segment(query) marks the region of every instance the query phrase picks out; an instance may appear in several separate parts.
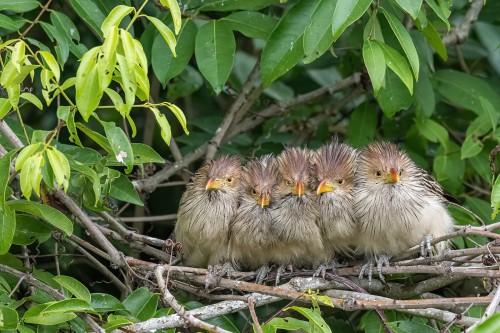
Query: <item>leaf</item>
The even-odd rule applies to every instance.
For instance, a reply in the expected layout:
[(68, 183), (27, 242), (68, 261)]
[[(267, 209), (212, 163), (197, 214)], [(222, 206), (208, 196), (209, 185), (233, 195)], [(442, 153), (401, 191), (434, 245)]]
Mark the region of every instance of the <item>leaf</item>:
[(66, 216), (56, 209), (50, 206), (44, 205), (36, 202), (32, 202), (24, 200), (12, 200), (7, 202), (7, 203), (13, 210), (20, 211), (37, 216), (62, 231), (67, 235), (71, 235), (73, 231), (73, 224)]
[(335, 42), (346, 29), (348, 27), (362, 16), (366, 11), (369, 7), (372, 1), (370, 0), (359, 0), (345, 1), (339, 0), (341, 1), (337, 1), (333, 15), (332, 22), (332, 28), (333, 38)]
[(93, 131), (81, 123), (76, 123), (76, 128), (77, 128), (83, 132), (96, 143), (107, 152), (112, 155), (113, 153), (112, 149), (106, 137), (105, 137), (98, 133), (94, 131)]
[(280, 329), (289, 331), (292, 330), (296, 330), (306, 332), (310, 329), (310, 325), (308, 322), (294, 318), (290, 317), (282, 318), (276, 317), (278, 318), (274, 318), (264, 325), (262, 325), (262, 333), (276, 333)]
[(497, 177), (491, 191), (491, 206), (492, 210), (491, 219), (495, 219), (500, 210), (500, 177)]
[(384, 54), (384, 52), (379, 44), (379, 43), (372, 41), (368, 39), (364, 41), (362, 50), (363, 58), (366, 67), (374, 90), (374, 94), (376, 97), (383, 83), (385, 77), (386, 69), (386, 60)]
[(360, 106), (351, 114), (348, 126), (348, 139), (350, 144), (354, 147), (359, 148), (364, 146), (373, 140), (375, 136), (377, 127), (377, 113), (373, 106), (368, 103), (364, 103), (366, 104)]
[(425, 1), (428, 5), (436, 14), (447, 26), (448, 31), (450, 28), (450, 24), (448, 20), (448, 18), (451, 12), (446, 8), (444, 8), (436, 3), (435, 0), (425, 0)]
[(176, 34), (179, 34), (180, 29), (182, 24), (182, 20), (181, 11), (178, 3), (177, 0), (160, 0), (160, 3), (170, 9), (171, 14), (173, 19), (175, 31)]
[(57, 41), (57, 45), (55, 49), (56, 50), (56, 54), (59, 60), (60, 65), (63, 66), (67, 60), (69, 55), (69, 45), (71, 41), (67, 36), (66, 30), (59, 26), (57, 28), (50, 24), (44, 22), (40, 22), (42, 27), (47, 34), (51, 41), (55, 39)]
[(195, 42), (195, 55), (199, 70), (202, 74), (209, 82), (213, 88), (216, 94), (220, 93), (228, 78), (233, 66), (234, 57), (236, 46), (233, 33), (229, 27), (222, 21), (211, 21), (201, 27), (198, 31)]
[[(80, 37), (78, 29), (70, 18), (61, 12), (57, 11), (51, 11), (50, 15), (51, 17), (51, 21), (54, 27), (59, 31), (65, 34), (67, 41), (72, 44), (72, 40), (80, 41)], [(70, 47), (71, 50), (71, 44)]]
[(30, 308), (24, 313), (23, 318), (24, 322), (27, 323), (45, 325), (55, 325), (63, 323), (71, 320), (77, 317), (77, 315), (73, 313), (54, 313), (44, 314), (43, 311), (52, 303), (46, 303), (42, 304), (36, 305)]
[(154, 294), (149, 291), (146, 287), (142, 287), (135, 290), (126, 297), (122, 302), (126, 309), (136, 318), (140, 321), (143, 321), (152, 318), (157, 306), (159, 297), (158, 294)]
[(9, 31), (17, 31), (18, 29), (16, 24), (14, 20), (8, 16), (0, 13), (0, 28), (3, 28)]
[(151, 147), (147, 145), (139, 143), (133, 143), (131, 144), (134, 156), (134, 164), (155, 163), (165, 163), (165, 160)]
[(379, 90), (379, 94), (377, 96), (377, 100), (382, 110), (386, 116), (390, 118), (396, 114), (399, 110), (406, 109), (411, 105), (412, 101), (412, 97), (409, 92), (407, 88), (403, 85), (401, 85), (401, 80), (391, 71), (386, 72), (385, 85)]
[[(64, 313), (85, 312), (96, 313), (91, 307), (89, 303), (83, 300), (71, 298), (72, 299), (66, 299), (54, 302), (41, 312), (41, 315), (46, 315)], [(79, 282), (76, 279), (74, 280)]]
[(437, 150), (433, 165), (433, 169), (436, 175), (436, 179), (452, 193), (457, 193), (463, 185), (463, 180), (465, 169), (465, 161), (462, 160), (460, 154), (460, 149), (457, 145), (450, 141), (446, 150), (442, 146)]
[[(16, 330), (18, 327), (19, 320), (17, 311), (16, 310), (6, 306), (0, 306), (0, 315), (1, 319), (0, 324), (0, 329), (5, 330)], [(1, 4), (0, 7), (1, 9)]]
[(154, 107), (150, 107), (150, 110), (154, 113), (156, 121), (160, 127), (161, 131), (161, 135), (163, 139), (166, 143), (168, 145), (170, 145), (171, 135), (171, 129), (167, 119), (166, 119), (165, 115), (161, 113), (158, 109)]
[(415, 20), (417, 17), (420, 10), (422, 6), (422, 0), (395, 0), (397, 4)]
[(435, 92), (430, 79), (430, 74), (428, 69), (425, 66), (420, 72), (420, 76), (418, 81), (415, 86), (414, 93), (414, 102), (415, 112), (418, 118), (428, 118), (434, 113), (436, 106)]
[(12, 106), (9, 100), (5, 98), (0, 98), (0, 119), (4, 118), (12, 108)]
[(312, 326), (308, 331), (312, 330), (325, 333), (330, 333), (332, 332), (330, 328), (323, 318), (322, 318), (320, 314), (319, 314), (313, 310), (310, 309), (297, 306), (290, 306), (292, 307), (285, 308), (285, 311), (290, 309), (294, 310), (298, 312), (308, 319)]
[(28, 101), (34, 105), (39, 109), (42, 110), (43, 108), (42, 102), (40, 100), (37, 96), (31, 93), (27, 93), (25, 92), (20, 94), (20, 98), (24, 99)]
[(480, 96), (493, 105), (500, 105), (500, 98), (498, 95), (485, 80), (479, 77), (452, 70), (438, 70), (434, 75), (434, 80), (436, 83), (437, 90), (450, 104), (464, 108), (473, 111), (479, 115), (483, 114), (484, 110), (480, 100)]
[(441, 37), (434, 27), (431, 22), (427, 22), (425, 28), (421, 31), (428, 42), (438, 54), (441, 58), (443, 61), (447, 61), (448, 57), (446, 47), (443, 43)]
[(123, 130), (119, 127), (117, 127), (115, 123), (111, 122), (100, 121), (105, 131), (106, 137), (108, 139), (109, 143), (114, 155), (115, 159), (119, 162), (123, 163), (126, 167), (126, 173), (131, 173), (133, 166), (133, 154), (129, 139)]
[(431, 119), (423, 119), (421, 120), (417, 120), (415, 124), (420, 134), (430, 141), (435, 142), (439, 142), (443, 147), (447, 147), (448, 137), (448, 131), (441, 125), (435, 121)]
[(120, 173), (120, 176), (112, 181), (111, 184), (109, 195), (114, 198), (125, 202), (129, 202), (135, 205), (143, 206), (144, 205), (141, 200), (134, 186), (126, 176)]
[[(13, 242), (14, 235), (16, 227), (16, 215), (14, 211), (8, 207), (10, 206), (4, 206), (0, 211), (0, 255), (7, 254)], [(0, 320), (0, 327), (2, 326)]]
[(408, 65), (405, 59), (401, 54), (391, 47), (383, 43), (378, 43), (383, 51), (385, 57), (385, 61), (387, 65), (403, 82), (408, 89), (411, 95), (413, 93), (413, 79), (412, 74)]
[(16, 228), (13, 240), (13, 244), (20, 245), (28, 245), (33, 244), (37, 239), (40, 244), (46, 241), (52, 237), (52, 233), (49, 227), (42, 223), (38, 220), (28, 215), (20, 214), (16, 214)]
[(390, 26), (394, 34), (398, 40), (406, 55), (408, 59), (414, 75), (415, 79), (418, 79), (419, 75), (419, 60), (417, 52), (413, 42), (408, 32), (400, 21), (390, 13), (382, 8), (382, 11)]
[(174, 77), (179, 75), (186, 67), (190, 60), (194, 52), (195, 44), (195, 40), (197, 32), (197, 26), (191, 19), (186, 19), (180, 31), (177, 42), (177, 57), (174, 56), (164, 39), (161, 35), (157, 35), (154, 40), (151, 52), (151, 61), (154, 72), (156, 76), (162, 84), (164, 86)]
[(115, 7), (114, 7), (102, 23), (101, 28), (101, 30), (104, 36), (108, 36), (107, 35), (108, 32), (111, 27), (118, 27), (125, 16), (136, 10), (132, 7), (131, 7), (123, 5), (119, 5)]
[(33, 0), (3, 0), (0, 4), (0, 10), (8, 10), (12, 11), (16, 13), (20, 13), (27, 12), (39, 7), (40, 5), (39, 1)]
[(462, 160), (468, 158), (478, 155), (482, 150), (484, 146), (482, 142), (471, 137), (467, 137), (462, 144), (461, 151), (461, 158)]
[(99, 313), (101, 312), (105, 313), (106, 312), (112, 312), (121, 310), (125, 310), (125, 308), (121, 302), (115, 297), (111, 295), (103, 293), (91, 293), (91, 305), (94, 310)]
[(222, 21), (231, 29), (237, 31), (250, 38), (267, 40), (271, 33), (275, 28), (278, 22), (279, 21), (269, 16), (259, 12), (249, 11), (239, 11), (231, 14), (220, 19)]
[(275, 80), (287, 72), (301, 60), (304, 56), (303, 41), (303, 35), (306, 28), (310, 21), (311, 16), (316, 6), (317, 1), (309, 0), (304, 0), (295, 5), (287, 11), (269, 37), (265, 46), (262, 52), (261, 61), (261, 68), (264, 87), (266, 88)]
[(74, 278), (67, 276), (62, 275), (58, 275), (53, 278), (53, 280), (66, 289), (72, 293), (75, 297), (84, 301), (87, 303), (91, 303), (91, 297), (90, 293), (86, 287), (79, 281)]
[(46, 150), (48, 159), (54, 173), (55, 179), (58, 186), (62, 186), (66, 192), (69, 185), (70, 173), (70, 166), (68, 160), (64, 154), (52, 147)]
[(176, 47), (177, 41), (176, 43), (175, 37), (171, 30), (160, 20), (154, 17), (148, 16), (146, 16), (154, 25), (160, 33), (168, 45), (175, 58), (176, 54)]
[(166, 102), (164, 103), (163, 104), (167, 106), (176, 117), (179, 122), (181, 125), (185, 133), (185, 134), (189, 135), (189, 132), (187, 128), (187, 122), (185, 116), (183, 112), (179, 107), (174, 104)]
[(103, 324), (101, 328), (104, 328), (106, 332), (112, 332), (116, 329), (123, 326), (132, 325), (135, 323), (133, 322), (125, 316), (119, 315), (110, 314), (107, 319), (107, 323)]
[(318, 1), (309, 23), (305, 29), (303, 40), (303, 45), (306, 58), (305, 63), (310, 62), (309, 59), (313, 60), (317, 58), (329, 48), (333, 42), (333, 37), (331, 31), (332, 16), (338, 0), (321, 0)]
[(94, 47), (85, 54), (82, 59), (77, 71), (75, 86), (76, 94), (76, 104), (80, 113), (85, 121), (87, 121), (92, 113), (98, 106), (102, 96), (104, 88), (101, 88), (99, 82), (99, 76), (96, 64), (96, 57), (99, 51), (99, 47)]
[(394, 332), (395, 333), (413, 333), (411, 332), (420, 333), (440, 333), (437, 330), (425, 324), (414, 321), (396, 321), (392, 322), (389, 322), (385, 324), (390, 327)]
[(10, 168), (12, 160), (12, 157), (17, 151), (13, 149), (9, 152), (0, 158), (0, 210), (4, 209), (7, 198), (7, 191), (9, 182), (10, 174)]
[(277, 0), (254, 0), (250, 1), (246, 0), (233, 0), (229, 1), (225, 0), (193, 0), (186, 3), (188, 10), (215, 11), (222, 11), (245, 10), (259, 10), (269, 6), (273, 4), (277, 3)]
[(99, 8), (94, 1), (90, 0), (70, 0), (70, 2), (73, 7), (75, 11), (80, 17), (85, 22), (100, 36), (103, 37), (102, 32), (100, 28), (106, 17), (105, 15)]
[(43, 148), (43, 143), (39, 142), (41, 143), (32, 144), (23, 148), (22, 149), (18, 155), (16, 160), (15, 167), (15, 171), (19, 171), (27, 160), (31, 157), (42, 148)]
[(125, 109), (126, 113), (125, 114), (129, 113), (135, 101), (135, 97), (137, 89), (137, 83), (135, 79), (135, 75), (133, 75), (133, 68), (130, 68), (126, 56), (119, 53), (116, 55), (118, 63), (118, 67), (120, 74), (121, 78), (120, 82), (123, 90), (125, 93), (125, 104), (126, 108)]

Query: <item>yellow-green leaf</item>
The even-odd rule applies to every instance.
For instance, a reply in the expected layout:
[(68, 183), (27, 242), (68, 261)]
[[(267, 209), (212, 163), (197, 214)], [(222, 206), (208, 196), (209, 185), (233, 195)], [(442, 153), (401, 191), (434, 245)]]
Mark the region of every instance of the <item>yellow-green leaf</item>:
[(60, 78), (60, 69), (58, 64), (56, 60), (53, 55), (49, 52), (45, 51), (39, 51), (39, 53), (45, 61), (52, 72), (53, 73), (56, 80), (58, 82)]
[(182, 110), (174, 104), (166, 102), (165, 104), (174, 114), (183, 128), (183, 129), (186, 134), (189, 134), (189, 132), (187, 128), (187, 122), (184, 114)]
[(160, 3), (166, 7), (170, 9), (174, 24), (175, 35), (176, 34), (178, 34), (180, 30), (182, 22), (181, 21), (181, 11), (178, 3), (177, 0), (160, 0)]
[(163, 139), (167, 144), (168, 145), (170, 145), (171, 135), (171, 129), (167, 119), (166, 119), (165, 115), (161, 113), (158, 109), (154, 107), (150, 107), (150, 109), (154, 114), (157, 122), (160, 127), (161, 131), (161, 135)]
[(175, 36), (171, 30), (161, 21), (158, 19), (154, 17), (148, 16), (146, 16), (155, 26), (167, 43), (173, 54), (175, 58), (176, 56), (176, 50), (175, 52), (176, 45), (176, 41)]
[(131, 7), (123, 5), (119, 5), (115, 7), (114, 7), (106, 18), (103, 22), (101, 26), (101, 32), (102, 30), (104, 36), (106, 37), (109, 30), (114, 27), (118, 27), (123, 18), (130, 13), (136, 10), (132, 7)]

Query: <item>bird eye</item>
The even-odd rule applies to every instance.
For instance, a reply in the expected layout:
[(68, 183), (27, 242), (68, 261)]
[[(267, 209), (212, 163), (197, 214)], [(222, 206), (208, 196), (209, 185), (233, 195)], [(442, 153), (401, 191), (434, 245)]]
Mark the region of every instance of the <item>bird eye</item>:
[(292, 181), (287, 180), (286, 183), (287, 185), (291, 186), (292, 185)]
[(252, 194), (255, 195), (257, 194), (257, 192), (254, 188), (254, 190), (252, 190)]
[(376, 175), (380, 177), (382, 174), (382, 172), (381, 171), (377, 171), (376, 174)]
[(229, 177), (225, 180), (229, 183), (231, 183), (233, 179), (230, 177)]
[(399, 172), (399, 176), (401, 176), (403, 171), (403, 170), (402, 168)]
[(343, 184), (344, 180), (342, 179), (340, 179), (336, 182), (339, 184)]

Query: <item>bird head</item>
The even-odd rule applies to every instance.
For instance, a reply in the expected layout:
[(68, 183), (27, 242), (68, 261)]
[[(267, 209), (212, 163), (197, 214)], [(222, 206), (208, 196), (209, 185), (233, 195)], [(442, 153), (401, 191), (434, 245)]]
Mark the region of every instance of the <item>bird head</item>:
[(314, 153), (313, 160), (313, 174), (316, 178), (316, 182), (319, 183), (316, 189), (316, 194), (318, 195), (329, 192), (333, 192), (337, 189), (343, 189), (349, 191), (353, 189), (353, 182), (356, 163), (356, 150), (344, 143), (339, 143), (337, 138), (335, 137), (332, 142), (321, 147)]
[(251, 197), (261, 208), (267, 207), (270, 203), (273, 192), (279, 178), (278, 170), (276, 162), (272, 155), (266, 155), (251, 161), (244, 167), (243, 180), (245, 188), (245, 193)]
[(310, 153), (307, 149), (295, 148), (287, 148), (277, 157), (279, 172), (282, 179), (278, 188), (277, 191), (280, 195), (285, 195), (292, 194), (300, 197), (307, 193), (310, 180), (310, 168), (309, 157)]
[(204, 167), (204, 171), (206, 174), (206, 179), (205, 190), (221, 190), (223, 191), (231, 189), (237, 188), (239, 184), (241, 173), (241, 166), (240, 161), (237, 157), (229, 156), (224, 156), (219, 159), (215, 161), (209, 163)]

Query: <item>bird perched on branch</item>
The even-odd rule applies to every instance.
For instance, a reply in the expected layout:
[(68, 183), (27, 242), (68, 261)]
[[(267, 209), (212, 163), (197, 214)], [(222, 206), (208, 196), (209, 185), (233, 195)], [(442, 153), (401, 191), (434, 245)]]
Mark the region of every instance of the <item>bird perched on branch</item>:
[(183, 259), (186, 265), (194, 267), (207, 267), (211, 265), (219, 265), (225, 263), (228, 258), (227, 253), (229, 224), (237, 209), (241, 192), (241, 166), (239, 158), (230, 156), (224, 156), (217, 160), (209, 163), (199, 169), (193, 177), (182, 197), (180, 202), (175, 230), (177, 241), (182, 243), (183, 253)]
[[(451, 232), (454, 223), (445, 206), (446, 200), (443, 196), (443, 191), (440, 185), (429, 175), (423, 170), (416, 166), (406, 153), (402, 151), (394, 144), (387, 142), (373, 142), (361, 151), (355, 180), (356, 187), (355, 200), (355, 209), (360, 228), (358, 240), (358, 250), (370, 256), (368, 262), (363, 267), (360, 278), (368, 268), (368, 277), (370, 281), (373, 267), (373, 255), (377, 263), (377, 268), (382, 281), (384, 281), (381, 271), (383, 265), (389, 266), (389, 258), (420, 243), (423, 256), (432, 254), (432, 249), (430, 241), (433, 237), (439, 237)], [(446, 246), (446, 243), (441, 243), (438, 251)]]
[(230, 227), (229, 254), (234, 266), (240, 268), (242, 267), (249, 270), (258, 270), (256, 282), (261, 283), (269, 271), (269, 264), (274, 257), (275, 248), (277, 241), (277, 236), (273, 231), (273, 219), (271, 213), (275, 199), (275, 188), (279, 179), (278, 167), (275, 158), (271, 155), (267, 155), (251, 161), (243, 168), (242, 179), (243, 190), (240, 205)]
[(320, 258), (319, 254), (323, 251), (320, 232), (316, 224), (316, 220), (318, 216), (318, 206), (312, 186), (311, 167), (309, 162), (310, 152), (305, 149), (288, 147), (277, 157), (280, 179), (276, 188), (276, 202), (272, 211), (273, 221), (273, 233), (278, 235), (277, 251), (278, 255), (276, 260), (280, 265), (277, 276), (277, 282), (285, 267), (292, 264), (309, 268), (318, 267)]
[(332, 142), (321, 147), (315, 152), (313, 160), (313, 172), (317, 185), (316, 192), (319, 202), (319, 216), (317, 220), (317, 224), (320, 230), (324, 249), (324, 262), (314, 275), (324, 275), (327, 269), (334, 269), (338, 266), (337, 258), (338, 254), (352, 255), (357, 233), (357, 225), (354, 210), (354, 177), (356, 165), (356, 151), (346, 143), (339, 143), (336, 137)]

